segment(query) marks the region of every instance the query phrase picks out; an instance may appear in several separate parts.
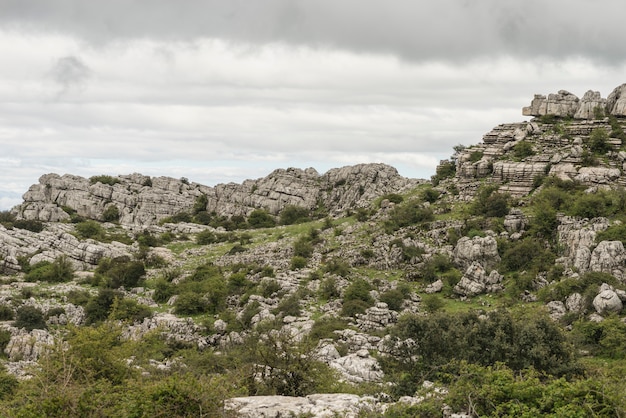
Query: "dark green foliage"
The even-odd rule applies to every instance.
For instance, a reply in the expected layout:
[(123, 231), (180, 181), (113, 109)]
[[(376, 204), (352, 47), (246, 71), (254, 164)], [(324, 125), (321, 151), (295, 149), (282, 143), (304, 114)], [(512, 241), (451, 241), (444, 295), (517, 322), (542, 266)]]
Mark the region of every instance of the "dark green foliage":
[(85, 307), (86, 320), (87, 324), (93, 324), (105, 320), (108, 316), (115, 300), (123, 298), (123, 294), (114, 290), (104, 288), (106, 289), (100, 289), (97, 295), (91, 298)]
[(107, 287), (118, 288), (122, 286), (129, 288), (136, 287), (145, 274), (145, 268), (143, 263), (139, 261), (135, 261), (131, 260), (127, 257), (120, 257), (113, 259), (105, 258), (101, 259), (96, 270), (96, 273), (104, 277)]
[[(12, 336), (10, 331), (7, 329), (0, 329), (0, 357), (3, 357), (5, 353), (4, 351), (10, 341)], [(0, 373), (5, 370), (3, 366), (1, 369), (0, 367)]]
[(338, 330), (343, 330), (349, 328), (349, 323), (345, 319), (329, 316), (327, 317), (323, 317), (315, 321), (309, 335), (312, 340), (317, 341), (321, 339), (331, 339), (336, 340), (339, 336), (333, 331)]
[(441, 180), (443, 180), (452, 177), (456, 174), (456, 165), (454, 161), (443, 161), (437, 166), (435, 175), (431, 177), (431, 179), (433, 186), (437, 186)]
[(571, 215), (586, 218), (591, 218), (603, 216), (608, 216), (612, 212), (611, 207), (611, 201), (608, 199), (606, 194), (602, 192), (596, 193), (585, 193), (578, 197), (574, 202), (570, 210), (568, 211)]
[(402, 304), (405, 298), (405, 294), (401, 290), (396, 288), (397, 289), (391, 289), (381, 293), (379, 298), (381, 302), (387, 303), (389, 309), (396, 311), (400, 311), (402, 308)]
[(311, 257), (313, 253), (313, 247), (311, 241), (308, 237), (301, 237), (295, 242), (293, 247), (294, 251), (294, 256), (298, 256), (302, 257), (306, 259)]
[(503, 217), (508, 214), (509, 204), (509, 195), (497, 192), (497, 186), (489, 186), (481, 189), (477, 195), (471, 208), (471, 213), (475, 215), (489, 217)]
[(204, 194), (200, 194), (202, 195), (197, 196), (193, 206), (192, 211), (193, 215), (195, 215), (201, 212), (206, 212), (207, 207), (208, 203), (208, 197)]
[(275, 226), (276, 222), (274, 218), (267, 211), (263, 209), (257, 209), (249, 214), (247, 221), (250, 227), (254, 229), (261, 228), (270, 228)]
[(513, 154), (514, 158), (521, 160), (526, 158), (535, 154), (532, 145), (529, 141), (519, 141), (513, 148)]
[(229, 255), (231, 255), (244, 252), (247, 251), (247, 248), (240, 244), (234, 244), (228, 252)]
[(573, 329), (573, 334), (578, 343), (594, 354), (605, 358), (618, 359), (622, 359), (626, 358), (626, 324), (618, 316), (612, 316), (605, 319), (601, 322), (595, 322), (583, 320), (575, 321)]
[(199, 232), (196, 236), (196, 243), (200, 245), (207, 245), (212, 244), (217, 242), (221, 242), (220, 238), (217, 234), (210, 230), (206, 230)]
[(27, 305), (23, 305), (17, 309), (15, 322), (12, 324), (17, 328), (24, 328), (28, 331), (35, 329), (46, 329), (47, 327), (45, 321), (44, 316), (41, 310), (33, 306)]
[(529, 237), (518, 241), (503, 243), (498, 247), (501, 252), (501, 264), (504, 271), (520, 271), (524, 270), (543, 271), (548, 271), (554, 262), (554, 255), (548, 247), (539, 239)]
[(44, 225), (41, 221), (35, 220), (20, 219), (13, 222), (13, 227), (15, 228), (28, 230), (32, 232), (39, 233), (44, 229)]
[[(412, 382), (445, 377), (447, 372), (453, 372), (450, 367), (460, 360), (487, 366), (500, 362), (515, 370), (521, 370), (531, 367), (539, 371), (556, 375), (560, 375), (574, 371), (576, 367), (573, 354), (558, 326), (549, 318), (544, 316), (516, 318), (507, 312), (493, 311), (485, 319), (472, 312), (455, 314), (437, 313), (428, 316), (410, 315), (402, 317), (392, 332), (390, 345), (393, 355), (383, 361), (386, 374), (400, 373), (412, 376)], [(411, 344), (398, 343), (407, 339), (413, 340)], [(408, 385), (404, 390), (416, 390)]]
[(102, 219), (106, 222), (114, 222), (118, 221), (120, 217), (120, 213), (118, 207), (115, 205), (109, 205), (104, 211), (102, 217)]
[(201, 313), (207, 312), (208, 308), (208, 305), (205, 299), (200, 295), (194, 292), (189, 291), (178, 295), (174, 304), (174, 309), (175, 313), (185, 315), (193, 315)]
[[(0, 321), (4, 321), (13, 320), (14, 318), (14, 312), (10, 305), (2, 303), (1, 305), (0, 303)], [(2, 351), (1, 349), (0, 352)]]
[(589, 137), (589, 147), (592, 152), (596, 154), (604, 154), (610, 150), (611, 146), (608, 142), (608, 135), (605, 129), (601, 128), (594, 128)]
[(98, 183), (98, 182), (107, 185), (112, 186), (121, 182), (118, 178), (108, 175), (97, 175), (89, 178), (89, 179), (91, 185)]
[(282, 287), (278, 281), (274, 280), (265, 280), (261, 282), (259, 290), (261, 295), (266, 298), (271, 297), (281, 291)]
[(605, 230), (603, 231), (598, 231), (596, 234), (596, 242), (607, 241), (621, 241), (626, 246), (626, 224), (622, 223), (614, 223)]
[(296, 255), (292, 257), (290, 265), (290, 269), (293, 270), (298, 270), (306, 267), (307, 263), (307, 259), (301, 256)]
[(85, 306), (88, 302), (90, 298), (89, 292), (85, 290), (70, 290), (67, 294), (67, 300), (68, 302), (78, 306)]
[(44, 281), (53, 283), (66, 282), (71, 280), (74, 275), (74, 269), (71, 262), (65, 255), (59, 257), (52, 263), (45, 261), (32, 265), (25, 277), (25, 281), (33, 282)]
[(310, 221), (310, 211), (305, 208), (293, 205), (286, 205), (280, 213), (279, 220), (280, 225), (289, 225), (306, 222)]
[(385, 221), (384, 225), (386, 233), (391, 233), (398, 230), (398, 229), (412, 225), (423, 224), (434, 220), (434, 216), (431, 209), (423, 206), (419, 200), (415, 199), (394, 207), (389, 215), (389, 219)]
[(342, 317), (354, 317), (358, 314), (364, 314), (365, 312), (371, 305), (364, 301), (359, 299), (344, 301), (342, 305), (342, 309), (340, 313)]
[(10, 211), (6, 210), (2, 211), (0, 211), (0, 224), (4, 226), (5, 228), (9, 229), (13, 227), (13, 222), (15, 221), (15, 217)]
[(471, 152), (469, 158), (469, 162), (473, 163), (477, 162), (481, 160), (484, 154), (482, 151), (478, 150)]
[(436, 254), (425, 261), (422, 266), (420, 270), (420, 274), (423, 281), (427, 283), (431, 283), (437, 280), (445, 273), (449, 271), (453, 268), (453, 264), (448, 256), (444, 254)]
[(397, 204), (402, 203), (404, 199), (402, 195), (401, 195), (393, 193), (389, 194), (386, 194), (381, 197), (381, 200), (387, 200), (392, 203)]
[(158, 303), (163, 303), (168, 301), (170, 297), (174, 295), (174, 286), (164, 278), (160, 278), (155, 281), (153, 299)]
[(360, 300), (371, 306), (374, 302), (369, 292), (372, 290), (372, 286), (366, 281), (364, 279), (358, 278), (353, 281), (344, 291), (343, 296), (344, 303), (348, 301), (355, 300)]
[(441, 310), (444, 306), (444, 302), (440, 296), (435, 294), (427, 294), (422, 297), (422, 305), (426, 312), (433, 313)]
[(542, 288), (539, 292), (539, 298), (543, 301), (547, 302), (555, 300), (565, 301), (566, 297), (573, 293), (579, 293), (585, 297), (586, 306), (591, 307), (592, 300), (597, 294), (599, 288), (602, 283), (607, 283), (611, 285), (618, 285), (617, 280), (611, 275), (607, 273), (597, 272), (588, 272), (577, 278), (565, 278), (547, 287)]
[[(14, 394), (18, 387), (18, 380), (12, 375), (8, 373), (4, 367), (0, 367), (0, 400), (5, 399), (9, 397)], [(2, 340), (1, 333), (5, 331), (1, 329), (0, 334), (0, 348), (2, 348)]]
[(298, 317), (301, 313), (300, 301), (304, 295), (300, 292), (294, 292), (294, 293), (282, 299), (279, 304), (274, 313), (276, 314), (281, 313), (285, 316), (293, 316)]
[(327, 261), (323, 268), (325, 272), (338, 275), (342, 277), (347, 277), (350, 272), (350, 266), (347, 262), (340, 258), (332, 258), (331, 260)]
[(431, 188), (426, 188), (422, 193), (422, 199), (430, 203), (434, 203), (439, 198), (440, 194), (440, 192), (435, 189)]
[(542, 237), (546, 239), (555, 239), (558, 223), (557, 216), (557, 212), (553, 207), (548, 204), (541, 202), (536, 205), (534, 215), (531, 220), (530, 229), (532, 235)]
[(152, 315), (152, 312), (148, 306), (138, 303), (136, 300), (128, 298), (124, 298), (122, 299), (115, 299), (109, 315), (109, 319), (127, 321), (131, 323), (140, 322)]
[(104, 235), (104, 231), (102, 227), (98, 222), (94, 221), (86, 221), (75, 224), (75, 229), (79, 237), (85, 239), (89, 238), (94, 239), (99, 239)]
[(617, 138), (622, 140), (623, 142), (626, 141), (626, 133), (625, 133), (621, 124), (617, 118), (613, 115), (609, 115), (609, 122), (612, 129), (609, 135), (612, 138)]
[(206, 211), (200, 211), (192, 216), (192, 221), (195, 223), (203, 225), (209, 225), (213, 219), (211, 215)]
[(321, 282), (318, 290), (320, 298), (324, 300), (328, 301), (332, 299), (340, 297), (340, 292), (337, 287), (336, 278), (330, 277), (325, 279)]
[(541, 416), (560, 417), (610, 417), (621, 417), (624, 413), (623, 395), (603, 382), (593, 379), (571, 379), (546, 377), (534, 370), (519, 372), (501, 364), (488, 367), (473, 364), (461, 363), (458, 376), (452, 383), (445, 401), (456, 411), (471, 411), (473, 416), (508, 417), (537, 417)]

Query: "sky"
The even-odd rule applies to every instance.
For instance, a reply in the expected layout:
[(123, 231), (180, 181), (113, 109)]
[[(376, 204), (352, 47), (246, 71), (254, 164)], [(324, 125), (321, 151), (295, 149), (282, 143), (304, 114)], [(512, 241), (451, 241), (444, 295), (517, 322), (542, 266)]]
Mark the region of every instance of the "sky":
[(603, 97), (626, 81), (626, 29), (623, 24), (626, 8), (624, 0), (478, 0), (106, 0), (0, 0), (0, 211), (21, 203), (21, 195), (44, 174), (111, 175), (135, 173), (182, 178), (209, 186), (263, 177), (278, 168), (313, 167), (322, 173), (331, 168), (377, 161), (394, 166), (404, 177), (430, 178), (440, 160), (450, 157), (456, 144), (474, 145), (497, 124), (528, 120), (520, 114), (536, 93), (546, 94), (565, 89), (581, 97), (588, 90), (600, 91)]

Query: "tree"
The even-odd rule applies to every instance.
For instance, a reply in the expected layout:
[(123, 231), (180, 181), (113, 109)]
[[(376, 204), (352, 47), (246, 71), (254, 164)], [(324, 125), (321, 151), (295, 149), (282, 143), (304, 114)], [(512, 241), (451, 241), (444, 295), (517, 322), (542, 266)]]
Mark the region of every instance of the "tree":
[(257, 209), (250, 213), (247, 221), (250, 227), (255, 229), (260, 228), (266, 228), (273, 227), (277, 224), (275, 220), (265, 209)]

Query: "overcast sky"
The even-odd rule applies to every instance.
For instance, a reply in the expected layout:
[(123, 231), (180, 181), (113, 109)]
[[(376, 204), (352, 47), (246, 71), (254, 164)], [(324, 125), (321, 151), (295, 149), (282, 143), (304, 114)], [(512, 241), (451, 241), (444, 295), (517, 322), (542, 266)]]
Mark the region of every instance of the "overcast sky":
[(43, 174), (51, 172), (83, 175), (139, 173), (180, 177), (208, 185), (265, 176), (275, 168), (314, 167), (321, 173), (331, 168), (367, 162), (382, 162), (395, 166), (404, 177), (429, 178), (439, 160), (450, 157), (453, 145), (479, 143), (483, 134), (499, 123), (524, 121), (520, 108), (529, 105), (534, 93), (546, 94), (565, 89), (581, 97), (588, 89), (600, 91), (604, 97), (626, 80), (626, 4), (621, 0), (480, 0), (105, 0), (0, 0), (0, 211), (21, 202), (21, 195)]

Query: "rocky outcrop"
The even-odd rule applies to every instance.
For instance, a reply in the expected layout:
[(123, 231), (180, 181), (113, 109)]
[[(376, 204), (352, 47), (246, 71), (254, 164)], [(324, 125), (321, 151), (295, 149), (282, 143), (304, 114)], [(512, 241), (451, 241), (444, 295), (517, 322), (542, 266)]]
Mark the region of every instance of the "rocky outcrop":
[(473, 296), (484, 293), (491, 293), (499, 291), (503, 289), (502, 285), (500, 284), (503, 278), (497, 271), (493, 270), (488, 274), (483, 266), (475, 262), (469, 266), (461, 279), (453, 289), (455, 293), (464, 296)]
[(276, 170), (264, 178), (245, 181), (241, 184), (229, 183), (211, 187), (167, 177), (150, 177), (139, 174), (123, 175), (110, 178), (107, 184), (73, 175), (48, 174), (41, 177), (38, 184), (32, 185), (24, 195), (24, 202), (13, 210), (21, 218), (53, 222), (68, 220), (72, 212), (89, 219), (104, 220), (106, 213), (117, 212), (121, 224), (152, 225), (167, 217), (193, 209), (198, 201), (206, 202), (205, 210), (222, 215), (246, 215), (256, 208), (266, 209), (272, 214), (278, 214), (287, 204), (312, 209), (322, 205), (332, 212), (369, 205), (376, 197), (389, 193), (400, 193), (417, 185), (420, 181), (401, 177), (394, 168), (383, 164), (361, 164), (330, 170), (321, 176), (312, 168), (304, 170), (293, 168)]
[(626, 116), (626, 84), (622, 84), (613, 90), (607, 99), (602, 98), (600, 92), (588, 90), (581, 99), (568, 91), (562, 90), (555, 94), (544, 95), (536, 94), (531, 102), (530, 106), (522, 108), (522, 114), (525, 116), (544, 116), (549, 115), (559, 117), (572, 117), (576, 119), (594, 119), (604, 114), (604, 113), (616, 116)]
[(561, 90), (555, 94), (549, 94), (548, 96), (537, 94), (532, 101), (530, 107), (523, 107), (522, 114), (525, 116), (534, 116), (553, 115), (561, 117), (573, 117), (579, 106), (579, 98), (573, 94), (565, 90)]
[(43, 355), (48, 352), (54, 343), (54, 338), (47, 330), (39, 329), (34, 329), (30, 331), (10, 327), (11, 337), (4, 351), (10, 361), (36, 361)]
[(30, 257), (31, 265), (40, 261), (52, 261), (64, 254), (74, 263), (76, 268), (81, 268), (86, 265), (95, 266), (102, 257), (113, 258), (123, 256), (131, 256), (132, 247), (115, 241), (108, 243), (98, 242), (90, 239), (82, 240), (71, 234), (74, 228), (72, 224), (56, 223), (49, 223), (43, 231), (37, 233), (17, 228), (7, 229), (0, 224), (0, 257), (5, 259), (5, 269), (19, 271), (18, 257), (25, 256)]
[(476, 237), (471, 238), (467, 237), (463, 237), (458, 241), (453, 253), (455, 263), (466, 269), (474, 263), (477, 263), (486, 269), (492, 268), (500, 262), (500, 257), (497, 248), (497, 242), (495, 238), (490, 236), (484, 237)]
[(364, 314), (357, 314), (357, 327), (364, 331), (369, 331), (384, 328), (398, 321), (398, 313), (389, 309), (387, 304), (383, 302), (379, 302), (375, 306), (368, 308)]
[(383, 412), (376, 407), (376, 401), (371, 397), (363, 397), (351, 394), (317, 394), (304, 397), (274, 396), (262, 396), (242, 397), (227, 399), (225, 403), (225, 410), (232, 413), (241, 418), (285, 418), (298, 416), (327, 417), (338, 417), (355, 418), (359, 415), (359, 411), (364, 409), (381, 413)]
[(614, 89), (612, 93), (608, 96), (607, 101), (606, 108), (609, 114), (616, 116), (626, 116), (626, 83), (621, 85)]
[(341, 376), (346, 380), (354, 383), (371, 382), (377, 382), (381, 381), (384, 375), (377, 360), (369, 355), (368, 349), (361, 349), (355, 353), (332, 360), (328, 365), (340, 372)]
[[(595, 241), (597, 232), (605, 230), (609, 225), (607, 218), (582, 219), (566, 216), (558, 216), (559, 225), (557, 228), (557, 237), (562, 249), (562, 257), (557, 261), (566, 267), (577, 269), (580, 273), (584, 273), (589, 270), (591, 260), (592, 250), (595, 246)], [(595, 256), (599, 259), (600, 255)]]
[(598, 314), (618, 313), (622, 311), (623, 307), (623, 302), (618, 294), (615, 289), (611, 286), (605, 283), (603, 283), (600, 288), (597, 296), (593, 300), (593, 305)]

